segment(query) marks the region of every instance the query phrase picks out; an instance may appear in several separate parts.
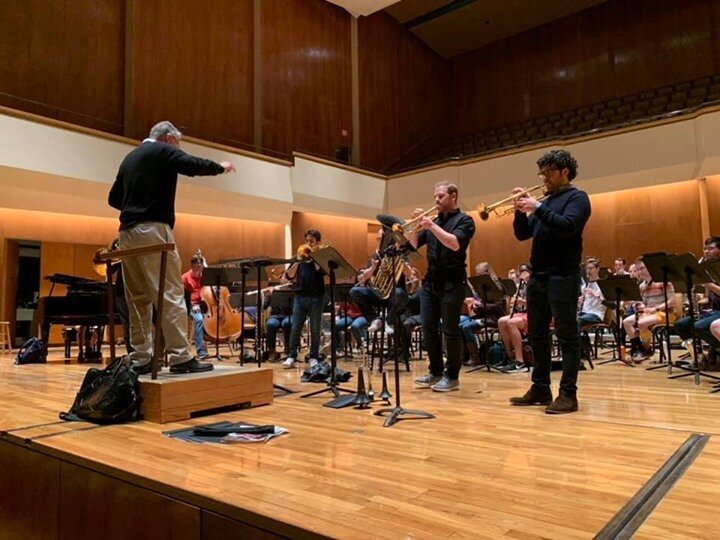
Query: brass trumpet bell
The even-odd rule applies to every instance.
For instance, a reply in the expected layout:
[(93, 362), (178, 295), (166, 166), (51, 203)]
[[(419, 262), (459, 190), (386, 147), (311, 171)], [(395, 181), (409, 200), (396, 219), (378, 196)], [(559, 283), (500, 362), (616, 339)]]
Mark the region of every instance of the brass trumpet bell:
[(402, 224), (394, 224), (392, 227), (393, 232), (397, 232), (404, 235), (413, 233), (419, 230), (421, 220), (426, 217), (431, 220), (436, 218), (439, 212), (436, 206), (433, 206), (421, 214)]
[[(491, 212), (500, 217), (513, 213), (515, 210), (514, 202), (519, 198), (540, 190), (544, 193), (545, 188), (545, 184), (541, 183), (533, 187), (525, 189), (522, 192), (512, 195), (494, 203), (487, 205), (482, 203), (478, 205), (477, 210), (482, 221), (485, 221), (489, 219)], [(537, 200), (542, 200), (542, 196)]]

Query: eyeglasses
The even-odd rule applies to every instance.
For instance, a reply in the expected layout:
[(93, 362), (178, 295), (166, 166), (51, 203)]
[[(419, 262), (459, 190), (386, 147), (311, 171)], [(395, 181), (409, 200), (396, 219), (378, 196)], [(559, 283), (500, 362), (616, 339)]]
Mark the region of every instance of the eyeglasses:
[(537, 173), (538, 178), (542, 179), (546, 178), (559, 169), (555, 168), (547, 168)]

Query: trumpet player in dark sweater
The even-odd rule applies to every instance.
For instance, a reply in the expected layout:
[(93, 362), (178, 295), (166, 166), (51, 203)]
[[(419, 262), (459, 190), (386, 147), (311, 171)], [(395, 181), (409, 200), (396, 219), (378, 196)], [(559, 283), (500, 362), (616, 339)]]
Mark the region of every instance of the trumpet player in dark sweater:
[[(552, 150), (536, 161), (539, 168), (538, 178), (544, 183), (547, 195), (542, 202), (530, 196), (521, 187), (512, 191), (520, 196), (515, 202), (514, 233), (518, 240), (524, 241), (532, 238), (531, 261), (533, 273), (527, 285), (526, 297), (528, 314), (528, 331), (534, 356), (534, 369), (532, 375), (532, 386), (524, 396), (511, 398), (511, 404), (519, 406), (543, 405), (547, 414), (571, 413), (578, 410), (577, 391), (577, 378), (580, 365), (580, 344), (577, 317), (577, 304), (581, 281), (580, 268), (583, 245), (583, 230), (591, 214), (589, 195), (570, 184), (577, 174), (578, 163), (566, 150)], [(559, 395), (553, 400), (550, 381), (551, 363), (550, 322), (554, 318), (561, 351), (563, 366)]]

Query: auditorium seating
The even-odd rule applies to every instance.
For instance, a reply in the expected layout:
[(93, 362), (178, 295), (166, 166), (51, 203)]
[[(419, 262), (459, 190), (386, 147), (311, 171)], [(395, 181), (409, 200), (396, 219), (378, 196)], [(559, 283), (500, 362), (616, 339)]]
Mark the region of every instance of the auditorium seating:
[(691, 113), (702, 107), (720, 104), (720, 74), (663, 87), (570, 110), (508, 126), (502, 126), (481, 133), (455, 138), (442, 149), (425, 159), (425, 163), (441, 161), (445, 159), (480, 155), (537, 143), (550, 139), (572, 138), (639, 124), (659, 119)]

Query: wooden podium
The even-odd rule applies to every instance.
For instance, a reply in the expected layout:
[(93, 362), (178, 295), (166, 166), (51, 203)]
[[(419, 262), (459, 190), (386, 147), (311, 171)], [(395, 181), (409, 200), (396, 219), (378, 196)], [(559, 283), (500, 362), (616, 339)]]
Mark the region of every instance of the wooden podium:
[(273, 403), (273, 368), (226, 366), (216, 364), (213, 371), (190, 374), (172, 374), (164, 370), (158, 373), (156, 380), (146, 376), (140, 376), (140, 391), (144, 398), (141, 410), (145, 420), (157, 423), (165, 423), (189, 419), (193, 413), (231, 406), (240, 406), (253, 407)]

